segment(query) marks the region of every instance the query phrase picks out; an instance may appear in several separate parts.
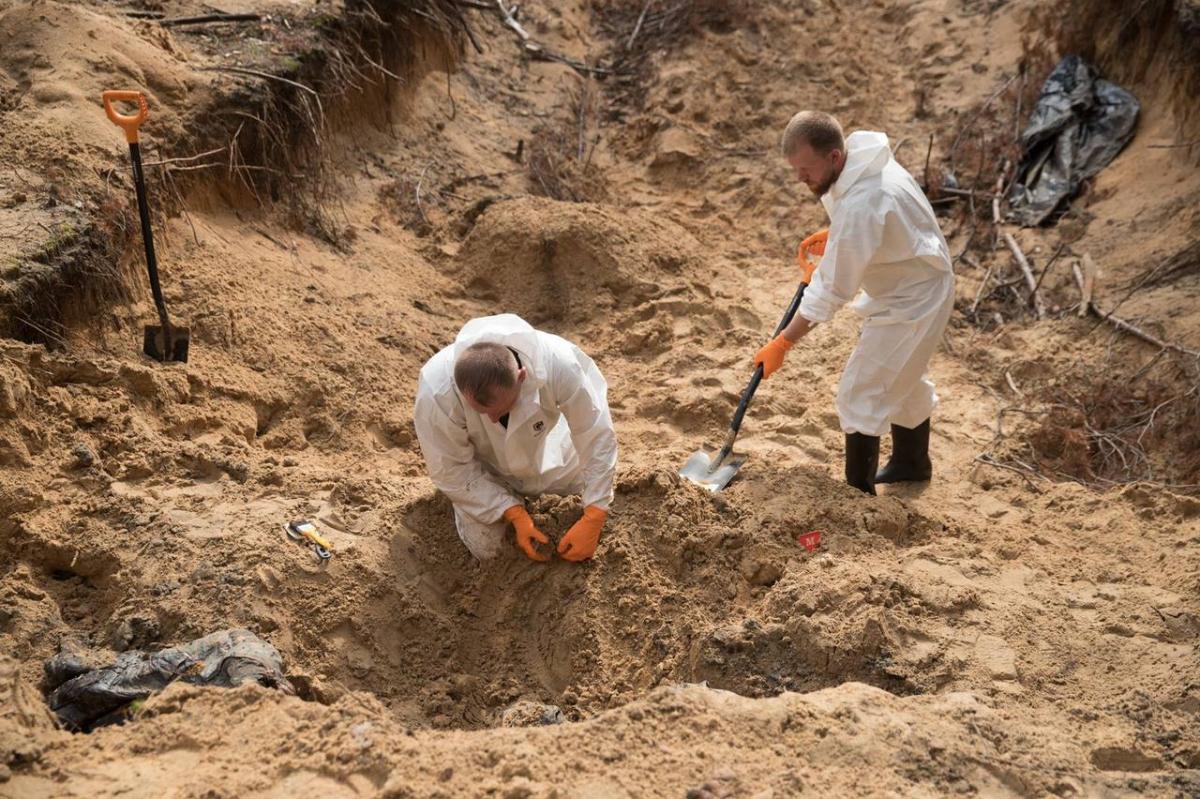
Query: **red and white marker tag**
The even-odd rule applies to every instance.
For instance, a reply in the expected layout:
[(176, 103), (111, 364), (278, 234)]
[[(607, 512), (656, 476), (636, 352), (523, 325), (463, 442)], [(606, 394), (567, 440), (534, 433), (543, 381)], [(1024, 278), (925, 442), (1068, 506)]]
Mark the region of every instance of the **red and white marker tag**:
[(800, 535), (797, 540), (808, 552), (813, 552), (820, 543), (822, 534), (819, 530), (813, 531)]

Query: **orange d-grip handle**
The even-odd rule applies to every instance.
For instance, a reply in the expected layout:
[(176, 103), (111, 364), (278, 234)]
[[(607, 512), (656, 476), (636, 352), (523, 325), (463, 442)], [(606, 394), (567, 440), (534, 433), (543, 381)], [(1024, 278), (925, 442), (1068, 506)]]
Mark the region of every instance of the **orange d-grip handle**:
[(809, 260), (808, 255), (808, 250), (802, 246), (797, 255), (797, 261), (800, 267), (802, 275), (802, 282), (807, 285), (812, 283), (812, 276), (816, 270), (817, 264)]
[[(124, 130), (127, 142), (132, 144), (138, 142), (138, 128), (148, 116), (148, 106), (145, 96), (142, 92), (134, 90), (107, 90), (102, 93), (102, 99), (105, 111), (109, 119)], [(129, 102), (138, 104), (138, 112), (133, 115), (120, 114), (113, 106), (113, 102)]]
[(811, 284), (813, 274), (817, 268), (817, 264), (809, 260), (810, 253), (819, 257), (823, 256), (828, 236), (828, 229), (824, 229), (802, 240), (797, 255), (797, 260), (802, 272), (802, 283)]

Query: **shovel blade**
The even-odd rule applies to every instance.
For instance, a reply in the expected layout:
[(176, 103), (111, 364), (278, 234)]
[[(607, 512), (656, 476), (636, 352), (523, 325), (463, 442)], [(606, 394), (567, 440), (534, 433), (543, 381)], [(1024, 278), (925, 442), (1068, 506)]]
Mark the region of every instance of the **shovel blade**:
[(145, 326), (144, 331), (143, 351), (146, 355), (160, 362), (172, 361), (181, 362), (187, 362), (190, 337), (190, 328), (172, 325), (171, 329), (173, 346), (169, 347), (164, 335), (162, 326)]
[(745, 456), (730, 454), (719, 464), (713, 464), (718, 452), (701, 449), (692, 454), (678, 474), (714, 493), (724, 489), (736, 475), (746, 460)]

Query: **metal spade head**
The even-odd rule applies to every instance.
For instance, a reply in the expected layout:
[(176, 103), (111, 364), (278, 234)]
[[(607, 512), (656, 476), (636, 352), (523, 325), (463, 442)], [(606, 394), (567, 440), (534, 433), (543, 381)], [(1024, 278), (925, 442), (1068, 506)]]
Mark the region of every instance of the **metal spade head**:
[(161, 326), (155, 325), (144, 327), (143, 352), (148, 356), (160, 362), (172, 361), (187, 362), (190, 339), (190, 328), (171, 325), (170, 330), (171, 335), (169, 343)]
[(692, 454), (679, 472), (681, 476), (715, 493), (724, 489), (736, 475), (748, 458), (731, 453), (718, 463), (714, 462), (719, 453), (715, 450), (701, 449)]

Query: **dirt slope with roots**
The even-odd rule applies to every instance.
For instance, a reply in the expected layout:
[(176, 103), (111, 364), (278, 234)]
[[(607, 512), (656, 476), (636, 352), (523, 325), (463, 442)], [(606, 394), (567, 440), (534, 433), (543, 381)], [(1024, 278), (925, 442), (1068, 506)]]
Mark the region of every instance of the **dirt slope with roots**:
[[(1017, 71), (1030, 3), (696, 4), (686, 26), (647, 13), (645, 49), (624, 54), (630, 76), (585, 82), (566, 64), (522, 58), (517, 35), (490, 9), (467, 16), (476, 41), (451, 73), (415, 55), (386, 107), (349, 105), (326, 132), (322, 224), (305, 226), (285, 200), (259, 205), (234, 173), (180, 174), (179, 210), (156, 229), (168, 302), (194, 335), (188, 365), (155, 365), (136, 354), (151, 304), (80, 296), (81, 321), (57, 332), (65, 346), (0, 340), (0, 796), (787, 797), (800, 795), (1193, 796), (1200, 792), (1200, 506), (1186, 438), (1193, 364), (1077, 318), (1070, 269), (1047, 270), (1044, 292), (1061, 313), (1038, 323), (1006, 296), (971, 308), (989, 267), (1008, 275), (1007, 251), (991, 251), (963, 212), (943, 217), (959, 266), (959, 306), (932, 370), (943, 398), (934, 421), (935, 481), (864, 496), (841, 483), (842, 438), (831, 398), (859, 326), (848, 312), (814, 332), (756, 397), (738, 445), (752, 457), (729, 490), (712, 496), (675, 475), (690, 451), (722, 435), (750, 365), (794, 289), (793, 247), (824, 218), (774, 153), (779, 129), (800, 105), (827, 107), (850, 128), (883, 129), (914, 174), (949, 167), (952, 132)], [(605, 372), (622, 452), (613, 513), (593, 562), (532, 564), (516, 552), (480, 566), (457, 540), (449, 506), (426, 478), (410, 420), (418, 368), (471, 317), (509, 310), (581, 344)], [(148, 84), (157, 97), (147, 137), (178, 140), (182, 116), (168, 87), (207, 97), (201, 63), (284, 48), (268, 29), (224, 27), (222, 50), (205, 34), (133, 22), (106, 5), (0, 4), (0, 28), (21, 46), (0, 51), (0, 156), (0, 246), (27, 253), (34, 231), (99, 212), (86, 192), (45, 204), (53, 164), (20, 159), (48, 131), (77, 175), (124, 170), (123, 143), (96, 103), (104, 69)], [(1149, 259), (1185, 253), (1196, 238), (1200, 179), (1179, 151), (1146, 146), (1187, 136), (1174, 94), (1132, 83), (1146, 103), (1139, 135), (1057, 229), (1016, 232), (1039, 268), (1062, 245), (1104, 261), (1097, 302), (1112, 308), (1133, 285), (1143, 286), (1121, 311), (1185, 347), (1200, 348), (1199, 274), (1184, 257), (1164, 283), (1138, 282)], [(228, 626), (252, 629), (279, 648), (299, 696), (175, 685), (141, 705), (128, 723), (82, 735), (55, 728), (39, 689), (43, 660), (64, 649), (106, 663), (123, 651), (180, 643)], [(1106, 374), (1149, 374), (1164, 405), (1132, 432), (1163, 480), (1125, 481), (1047, 396)], [(522, 26), (550, 52), (593, 63), (622, 55), (642, 2), (523, 4)], [(336, 549), (327, 565), (283, 537), (281, 522), (316, 518)], [(558, 538), (581, 513), (576, 499), (540, 498), (531, 508), (542, 529)], [(135, 248), (121, 267), (129, 296), (144, 298)], [(1076, 455), (1045, 449), (1082, 435)], [(797, 538), (818, 529), (823, 541), (810, 553)], [(167, 1), (168, 17), (204, 10)], [(548, 198), (565, 185), (584, 203)]]

